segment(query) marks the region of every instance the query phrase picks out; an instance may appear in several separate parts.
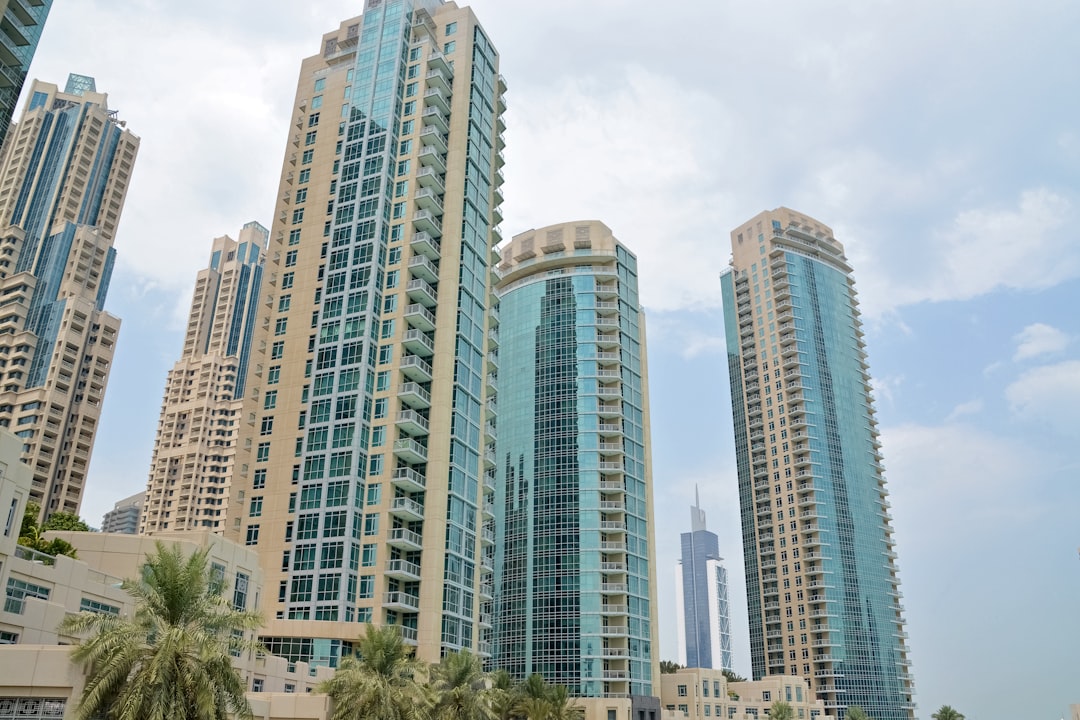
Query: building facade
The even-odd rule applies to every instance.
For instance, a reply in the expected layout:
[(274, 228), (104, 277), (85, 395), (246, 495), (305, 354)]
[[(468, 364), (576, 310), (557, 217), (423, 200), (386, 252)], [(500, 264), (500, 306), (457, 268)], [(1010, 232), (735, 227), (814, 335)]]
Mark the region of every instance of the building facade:
[(106, 513), (103, 517), (101, 532), (106, 533), (139, 534), (141, 513), (146, 497), (145, 491), (130, 496), (115, 503), (114, 508)]
[(494, 245), (499, 241), (503, 92), (496, 51), (470, 9), (434, 0), (367, 1), (364, 12), (323, 37), (319, 53), (302, 63), (271, 236), (264, 297), (253, 346), (227, 533), (260, 552), (269, 590), (264, 641), (273, 653), (300, 660), (333, 665), (366, 622), (396, 625), (423, 661), (435, 661), (445, 651), (466, 648), (487, 656), (490, 630), (480, 611), (492, 598), (491, 570), (480, 561), (495, 535), (481, 512), (494, 487), (482, 481), (492, 439), (482, 433), (496, 406), (483, 379), (492, 369), (493, 338), (487, 319), (493, 288)]
[(495, 640), (494, 665), (521, 679), (535, 672), (583, 697), (652, 696), (658, 668), (655, 613), (656, 597), (644, 318), (638, 302), (636, 259), (601, 222), (585, 221), (555, 225), (517, 235), (501, 252), (499, 297), (499, 374), (485, 380), (499, 396), (499, 419), (484, 428), (495, 441), (494, 465), (488, 472), (496, 487), (494, 511), (497, 541), (483, 559), (496, 567)]
[(755, 217), (732, 232), (732, 268), (722, 276), (726, 335), (735, 430), (754, 679), (782, 673), (807, 677), (827, 708), (842, 717), (847, 706), (860, 706), (876, 720), (907, 720), (914, 716), (913, 689), (888, 496), (852, 269), (829, 227), (784, 207)]
[(30, 64), (34, 55), (46, 20), (52, 5), (52, 0), (0, 0), (0, 58), (0, 143), (6, 137)]
[(209, 264), (198, 273), (181, 357), (168, 374), (146, 493), (147, 498), (141, 522), (141, 533), (208, 528), (223, 533), (227, 514), (250, 357), (259, 305), (263, 293), (262, 278), (269, 231), (254, 220), (244, 225), (236, 241), (226, 235), (213, 240)]
[(121, 320), (103, 310), (115, 259), (113, 243), (140, 142), (109, 107), (107, 95), (95, 91), (93, 79), (73, 74), (62, 92), (56, 85), (34, 81), (20, 122), (9, 130), (0, 170), (0, 291), (5, 296), (5, 310), (0, 319), (0, 427), (8, 427), (24, 441), (23, 461), (33, 469), (32, 499), (41, 505), (43, 518), (57, 511), (78, 513)]
[(806, 679), (796, 676), (774, 675), (755, 681), (729, 682), (720, 669), (686, 668), (661, 676), (660, 698), (666, 712), (664, 720), (679, 720), (684, 717), (693, 720), (713, 719), (766, 720), (773, 705), (779, 701), (788, 704), (793, 712), (793, 720), (833, 720), (836, 716), (827, 710), (823, 701), (814, 696)]
[(681, 559), (677, 561), (675, 581), (679, 663), (689, 668), (712, 668), (733, 670), (730, 625), (727, 572), (719, 553), (718, 535), (707, 530), (705, 514), (697, 497), (691, 511), (691, 532), (681, 534)]

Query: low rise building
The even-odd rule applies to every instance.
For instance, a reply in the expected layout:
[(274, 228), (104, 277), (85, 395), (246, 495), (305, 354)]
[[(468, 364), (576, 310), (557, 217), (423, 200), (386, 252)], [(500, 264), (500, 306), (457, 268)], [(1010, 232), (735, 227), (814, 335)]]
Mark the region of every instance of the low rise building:
[(720, 669), (686, 668), (673, 673), (661, 674), (661, 702), (666, 720), (679, 720), (683, 718), (694, 720), (744, 720), (748, 719), (763, 720), (768, 717), (768, 711), (775, 702), (781, 701), (790, 705), (797, 720), (834, 720), (827, 712), (824, 704), (811, 693), (807, 681), (801, 677), (776, 675), (756, 681), (728, 682)]
[[(22, 441), (0, 429), (0, 511), (7, 510), (0, 538), (0, 586), (6, 591), (0, 615), (0, 659), (5, 672), (0, 673), (0, 718), (60, 718), (81, 692), (85, 681), (82, 669), (70, 662), (70, 650), (76, 638), (58, 634), (57, 627), (67, 614), (86, 610), (127, 616), (135, 610), (132, 598), (121, 586), (124, 578), (135, 577), (157, 542), (176, 543), (187, 553), (206, 548), (213, 572), (224, 581), (227, 596), (235, 606), (253, 610), (259, 607), (263, 583), (256, 554), (207, 530), (161, 534), (152, 538), (127, 534), (80, 532), (52, 532), (48, 537), (60, 537), (75, 546), (77, 558), (46, 555), (17, 544), (21, 519), (30, 495), (32, 471), (19, 461)], [(325, 718), (328, 700), (324, 695), (291, 701), (287, 695), (307, 695), (334, 671), (249, 651), (234, 662), (250, 691), (256, 719)]]
[(138, 534), (142, 508), (146, 497), (147, 492), (143, 491), (116, 502), (113, 509), (104, 514), (102, 524), (101, 531), (107, 533)]

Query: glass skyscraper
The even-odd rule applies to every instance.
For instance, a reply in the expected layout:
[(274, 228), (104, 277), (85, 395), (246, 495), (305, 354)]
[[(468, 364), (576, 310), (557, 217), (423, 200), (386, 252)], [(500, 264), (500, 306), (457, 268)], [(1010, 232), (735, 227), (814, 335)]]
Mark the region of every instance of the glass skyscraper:
[(733, 670), (730, 627), (727, 571), (722, 562), (717, 534), (707, 531), (705, 514), (695, 496), (695, 504), (691, 509), (691, 532), (681, 534), (681, 557), (676, 566), (676, 603), (679, 661), (685, 667)]
[(889, 504), (852, 269), (829, 227), (796, 212), (783, 208), (759, 214), (732, 232), (732, 268), (721, 277), (734, 420), (754, 679), (783, 673), (805, 676), (825, 704), (842, 718), (848, 707), (859, 706), (876, 720), (908, 720), (914, 716), (913, 690)]
[(585, 698), (611, 698), (652, 695), (658, 670), (655, 613), (656, 601), (644, 322), (637, 296), (637, 260), (601, 222), (587, 221), (556, 225), (517, 235), (502, 251), (497, 313), (500, 317), (498, 374), (487, 381), (498, 388), (499, 408), (494, 467), (488, 473), (496, 488), (495, 603), (494, 665), (521, 679), (535, 672)]
[(317, 54), (302, 61), (267, 254), (264, 293), (252, 349), (226, 534), (258, 550), (269, 590), (264, 641), (274, 655), (332, 666), (368, 623), (397, 626), (423, 661), (437, 661), (443, 653), (464, 648), (487, 657), (493, 568), (482, 561), (495, 536), (490, 517), (492, 485), (482, 482), (492, 440), (483, 428), (494, 421), (495, 403), (483, 379), (491, 372), (498, 338), (488, 318), (501, 216), (503, 83), (495, 48), (469, 8), (433, 0), (366, 0), (363, 13), (323, 36)]
[(0, 0), (0, 78), (0, 143), (5, 138), (11, 121), (46, 20), (54, 0)]

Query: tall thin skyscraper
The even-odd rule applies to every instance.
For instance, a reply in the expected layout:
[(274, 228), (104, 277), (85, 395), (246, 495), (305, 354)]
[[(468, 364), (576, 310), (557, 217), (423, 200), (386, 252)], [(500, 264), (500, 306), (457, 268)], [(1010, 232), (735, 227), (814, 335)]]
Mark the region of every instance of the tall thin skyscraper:
[(364, 13), (323, 37), (318, 54), (302, 62), (268, 253), (266, 303), (261, 306), (248, 379), (228, 533), (259, 550), (269, 590), (264, 640), (273, 654), (333, 665), (366, 623), (398, 626), (423, 661), (437, 661), (443, 651), (467, 648), (486, 656), (490, 626), (481, 621), (481, 604), (492, 602), (491, 569), (480, 563), (484, 548), (494, 540), (481, 509), (493, 489), (481, 481), (489, 442), (482, 429), (495, 413), (483, 380), (491, 369), (488, 354), (495, 343), (487, 326), (500, 204), (503, 92), (497, 53), (470, 9), (434, 0), (367, 0)]
[[(240, 430), (248, 366), (263, 286), (262, 277), (269, 231), (254, 220), (244, 225), (236, 241), (226, 235), (213, 240), (209, 264), (198, 273), (181, 357), (168, 373), (141, 521), (141, 533), (206, 529), (221, 532), (225, 526), (236, 452), (236, 440)], [(268, 402), (273, 403), (276, 396), (270, 394)]]
[(691, 532), (681, 534), (681, 558), (676, 565), (676, 603), (679, 663), (686, 667), (733, 670), (730, 627), (727, 571), (722, 563), (717, 535), (706, 530), (706, 519), (695, 488), (695, 504), (691, 509)]
[(499, 423), (486, 425), (484, 433), (497, 438), (487, 477), (497, 487), (494, 510), (498, 539), (483, 561), (496, 565), (496, 635), (494, 665), (521, 679), (535, 672), (583, 697), (644, 696), (657, 692), (656, 596), (644, 317), (638, 303), (637, 260), (600, 221), (563, 223), (520, 234), (503, 250), (498, 289), (499, 375), (486, 378), (490, 388), (499, 390)]
[(732, 269), (721, 276), (735, 432), (754, 678), (783, 673), (804, 675), (827, 707), (842, 714), (856, 704), (877, 720), (907, 720), (914, 716), (913, 691), (892, 527), (863, 337), (851, 267), (829, 227), (786, 208), (759, 214), (732, 232)]
[(0, 15), (3, 19), (0, 34), (0, 143), (5, 138), (30, 65), (34, 55), (53, 0), (0, 0)]
[(72, 74), (63, 92), (54, 84), (34, 81), (21, 121), (10, 129), (0, 170), (0, 291), (5, 297), (5, 312), (0, 319), (0, 357), (4, 357), (0, 380), (0, 426), (8, 427), (24, 441), (23, 461), (33, 469), (32, 499), (41, 504), (43, 518), (57, 511), (78, 512), (121, 320), (103, 311), (115, 258), (114, 238), (140, 142), (109, 107), (107, 95), (96, 92), (92, 78)]

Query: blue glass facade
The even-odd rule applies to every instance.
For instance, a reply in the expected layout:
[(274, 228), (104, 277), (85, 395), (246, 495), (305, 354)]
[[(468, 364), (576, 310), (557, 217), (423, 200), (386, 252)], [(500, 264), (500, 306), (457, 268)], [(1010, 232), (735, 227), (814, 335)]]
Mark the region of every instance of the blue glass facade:
[(2, 20), (4, 27), (0, 35), (0, 142), (5, 136), (9, 126), (29, 68), (37, 47), (46, 20), (52, 5), (52, 0), (5, 0), (0, 6), (3, 11)]
[(639, 323), (636, 258), (619, 245), (608, 256), (593, 250), (548, 252), (544, 261), (516, 265), (500, 288), (499, 421), (496, 449), (496, 520), (494, 665), (521, 679), (536, 672), (582, 696), (647, 695), (653, 692), (652, 560), (650, 556), (651, 490), (645, 459), (646, 428), (643, 365), (643, 329)]
[(681, 554), (680, 572), (682, 587), (682, 627), (680, 631), (685, 655), (680, 661), (687, 667), (733, 669), (728, 606), (726, 569), (720, 564), (719, 544), (717, 535), (704, 529), (680, 534)]
[(761, 230), (750, 225), (733, 235), (734, 271), (722, 277), (735, 427), (750, 614), (754, 677), (787, 672), (807, 676), (822, 699), (842, 717), (847, 707), (859, 705), (874, 719), (909, 720), (914, 708), (891, 525), (864, 348), (850, 269), (838, 244), (819, 226), (802, 225), (776, 210)]

